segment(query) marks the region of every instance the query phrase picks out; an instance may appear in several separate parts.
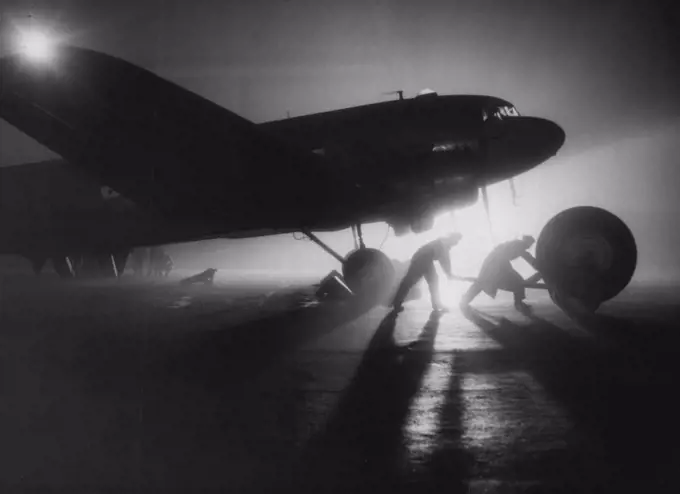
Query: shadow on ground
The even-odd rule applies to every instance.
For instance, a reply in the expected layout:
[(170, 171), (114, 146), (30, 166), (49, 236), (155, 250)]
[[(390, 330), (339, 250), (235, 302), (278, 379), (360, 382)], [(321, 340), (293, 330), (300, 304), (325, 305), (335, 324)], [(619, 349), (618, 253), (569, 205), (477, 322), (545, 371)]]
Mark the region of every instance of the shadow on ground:
[[(295, 413), (299, 406), (300, 377), (261, 375), (277, 368), (276, 363), (289, 350), (361, 316), (372, 308), (372, 303), (330, 304), (290, 310), (227, 328), (229, 313), (200, 322), (201, 318), (175, 317), (171, 309), (152, 309), (148, 300), (135, 300), (149, 289), (112, 294), (113, 290), (18, 288), (24, 291), (5, 300), (0, 312), (0, 354), (4, 366), (3, 398), (13, 406), (2, 409), (0, 428), (13, 452), (0, 470), (0, 485), (49, 486), (68, 489), (139, 488), (143, 492), (172, 489), (189, 492), (217, 490), (262, 492), (261, 486), (278, 476), (281, 462), (292, 451), (295, 439)], [(16, 307), (7, 306), (14, 299)]]
[(680, 401), (676, 395), (677, 383), (680, 376), (680, 351), (676, 327), (680, 313), (677, 308), (667, 307), (658, 312), (623, 319), (610, 315), (596, 316), (580, 323), (593, 338), (577, 337), (543, 319), (532, 317), (529, 324), (520, 326), (504, 318), (496, 319), (473, 309), (466, 311), (466, 317), (501, 344), (508, 356), (503, 371), (527, 370), (589, 435), (594, 441), (602, 446), (608, 468), (598, 472), (594, 478), (577, 478), (579, 471), (575, 471), (573, 478), (565, 478), (571, 489), (619, 492), (635, 486), (671, 493), (677, 487), (676, 470), (680, 463), (677, 419), (680, 413)]
[[(353, 379), (344, 392), (339, 404), (330, 418), (326, 428), (308, 443), (291, 483), (282, 486), (282, 491), (315, 492), (402, 492), (411, 480), (403, 475), (408, 471), (406, 447), (403, 440), (403, 431), (413, 399), (420, 389), (423, 377), (434, 355), (434, 344), (439, 326), (440, 314), (433, 312), (415, 341), (405, 347), (395, 344), (394, 335), (396, 315), (391, 313), (384, 318), (375, 332)], [(460, 486), (467, 465), (461, 455), (454, 455), (432, 468), (443, 467), (446, 471), (446, 487)], [(457, 403), (458, 386), (452, 384), (449, 398), (451, 403)], [(460, 422), (459, 407), (448, 409)], [(460, 423), (454, 429), (459, 432), (461, 428)], [(425, 487), (420, 483), (419, 490)]]

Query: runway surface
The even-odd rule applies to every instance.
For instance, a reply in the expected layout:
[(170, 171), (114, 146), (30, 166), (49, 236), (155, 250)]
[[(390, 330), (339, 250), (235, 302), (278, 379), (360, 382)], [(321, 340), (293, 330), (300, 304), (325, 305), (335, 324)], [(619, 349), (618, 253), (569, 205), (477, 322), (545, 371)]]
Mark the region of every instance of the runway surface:
[(17, 492), (448, 492), (490, 493), (539, 492), (679, 492), (678, 399), (680, 288), (635, 285), (605, 306), (594, 320), (578, 325), (566, 317), (540, 292), (529, 292), (536, 314), (529, 318), (514, 311), (510, 298), (479, 299), (476, 312), (463, 316), (457, 308), (439, 318), (431, 315), (426, 300), (411, 301), (395, 320), (381, 307), (367, 309), (351, 304), (314, 305), (307, 281), (245, 283), (218, 276), (215, 287), (180, 287), (174, 280), (67, 283), (16, 275), (1, 277), (0, 294), (0, 449), (0, 492)]

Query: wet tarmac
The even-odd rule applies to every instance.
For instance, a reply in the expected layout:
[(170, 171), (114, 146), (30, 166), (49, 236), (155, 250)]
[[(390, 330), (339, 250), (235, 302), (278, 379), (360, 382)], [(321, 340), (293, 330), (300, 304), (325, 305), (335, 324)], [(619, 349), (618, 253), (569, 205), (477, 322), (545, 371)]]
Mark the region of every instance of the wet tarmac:
[(15, 275), (0, 279), (0, 492), (155, 492), (464, 492), (469, 493), (548, 492), (680, 492), (678, 438), (680, 354), (680, 288), (631, 286), (590, 321), (577, 324), (566, 317), (540, 292), (530, 292), (535, 312), (531, 318), (513, 311), (511, 299), (479, 300), (476, 310), (464, 315), (457, 308), (438, 317), (430, 313), (426, 301), (412, 301), (396, 319), (383, 307), (367, 308), (352, 304), (314, 305), (310, 287), (300, 282), (242, 283), (219, 279), (215, 287), (181, 287), (174, 282), (101, 282), (69, 283)]

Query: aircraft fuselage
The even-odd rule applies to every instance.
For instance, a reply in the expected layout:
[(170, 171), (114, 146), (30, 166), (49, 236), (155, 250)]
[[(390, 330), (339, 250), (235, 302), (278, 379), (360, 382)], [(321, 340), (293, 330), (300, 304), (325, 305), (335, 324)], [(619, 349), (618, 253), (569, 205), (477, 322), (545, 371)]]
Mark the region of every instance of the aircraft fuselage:
[[(255, 124), (142, 68), (103, 53), (65, 46), (48, 66), (37, 65), (16, 55), (0, 59), (0, 116), (63, 157), (74, 168), (73, 180), (89, 183), (96, 196), (106, 184), (129, 200), (127, 209), (111, 209), (112, 201), (101, 201), (106, 207), (77, 206), (79, 194), (68, 193), (69, 208), (54, 207), (44, 221), (16, 221), (17, 238), (30, 237), (28, 222), (53, 237), (75, 239), (78, 243), (144, 245), (222, 237), (241, 237), (306, 230), (340, 230), (354, 224), (384, 221), (393, 224), (408, 224), (441, 211), (475, 203), (479, 187), (516, 176), (550, 159), (564, 143), (564, 133), (558, 125), (546, 119), (521, 116), (509, 101), (489, 96), (428, 94), (411, 98)], [(59, 191), (48, 199), (60, 203)], [(103, 221), (108, 226), (82, 227)]]

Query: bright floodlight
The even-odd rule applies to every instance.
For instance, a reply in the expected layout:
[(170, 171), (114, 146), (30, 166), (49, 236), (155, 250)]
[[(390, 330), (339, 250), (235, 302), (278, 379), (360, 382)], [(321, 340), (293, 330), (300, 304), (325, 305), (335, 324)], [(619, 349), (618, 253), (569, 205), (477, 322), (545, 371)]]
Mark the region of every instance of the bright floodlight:
[(33, 60), (40, 61), (44, 61), (50, 59), (53, 53), (53, 42), (46, 36), (42, 33), (38, 32), (32, 32), (28, 33), (25, 33), (21, 42), (21, 50), (24, 55)]

